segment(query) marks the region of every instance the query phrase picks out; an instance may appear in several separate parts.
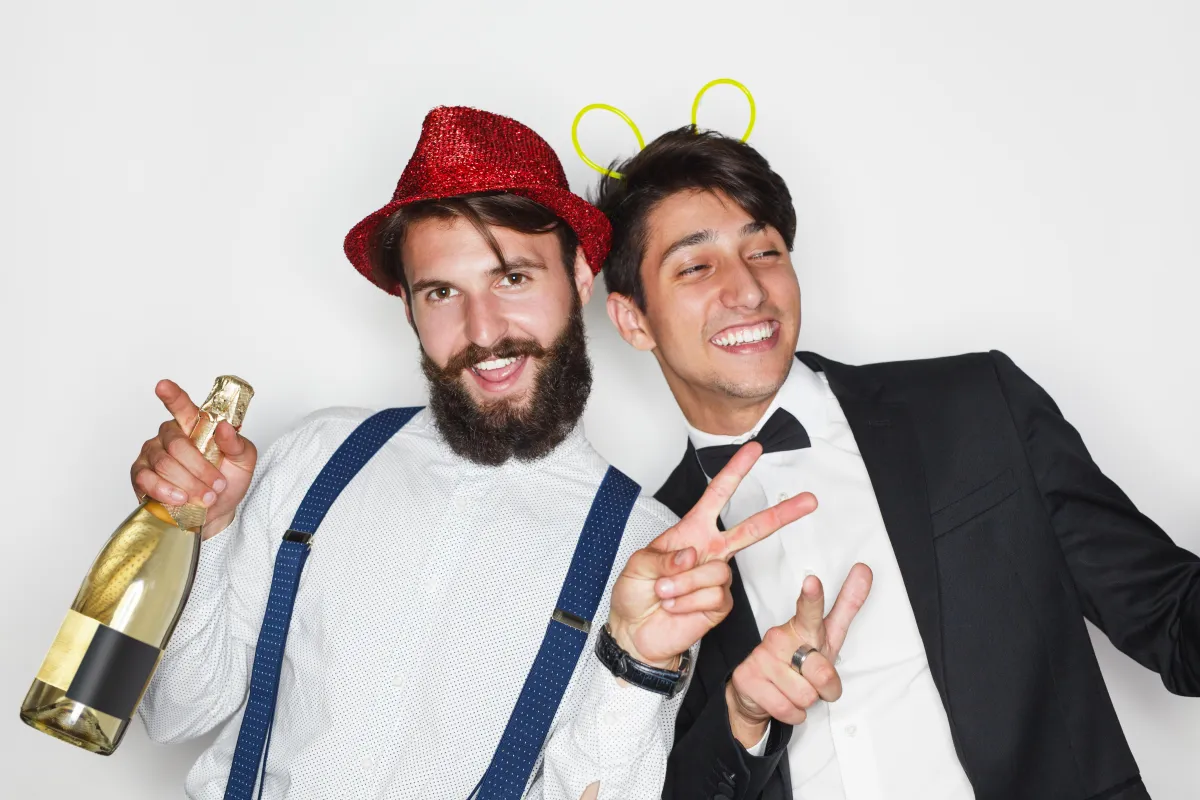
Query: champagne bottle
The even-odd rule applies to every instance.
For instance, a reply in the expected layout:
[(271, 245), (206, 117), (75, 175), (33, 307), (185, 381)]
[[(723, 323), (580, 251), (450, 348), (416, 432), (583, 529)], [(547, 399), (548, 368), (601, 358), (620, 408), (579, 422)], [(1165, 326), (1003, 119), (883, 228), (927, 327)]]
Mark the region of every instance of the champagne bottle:
[[(27, 724), (50, 735), (98, 754), (109, 755), (116, 749), (149, 682), (188, 597), (197, 567), (206, 508), (197, 505), (167, 506), (147, 498), (113, 533), (92, 565), (22, 705), (20, 715)], [(213, 437), (221, 419), (239, 428), (253, 391), (247, 383), (233, 376), (218, 377), (191, 433), (191, 440), (210, 462), (218, 466), (222, 457)]]

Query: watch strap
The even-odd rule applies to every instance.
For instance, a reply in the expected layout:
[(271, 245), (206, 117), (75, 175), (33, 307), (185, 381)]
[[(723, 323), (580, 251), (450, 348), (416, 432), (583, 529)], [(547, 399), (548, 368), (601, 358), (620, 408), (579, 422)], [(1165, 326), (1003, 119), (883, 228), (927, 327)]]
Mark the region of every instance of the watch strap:
[(631, 657), (614, 639), (606, 623), (601, 629), (596, 640), (596, 654), (601, 663), (616, 677), (641, 688), (670, 698), (676, 696), (682, 688), (690, 665), (691, 655), (690, 651), (685, 651), (681, 658), (680, 669), (670, 670), (650, 666)]

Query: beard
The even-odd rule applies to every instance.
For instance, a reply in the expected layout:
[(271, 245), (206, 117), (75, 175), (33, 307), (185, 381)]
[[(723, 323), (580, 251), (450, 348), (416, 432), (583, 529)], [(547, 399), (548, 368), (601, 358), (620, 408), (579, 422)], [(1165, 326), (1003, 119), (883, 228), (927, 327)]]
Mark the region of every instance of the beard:
[[(528, 461), (543, 457), (565, 439), (581, 418), (591, 387), (591, 365), (587, 354), (581, 306), (577, 295), (566, 328), (547, 349), (533, 340), (505, 338), (488, 349), (471, 343), (441, 368), (422, 350), (422, 369), (429, 383), (430, 407), (441, 434), (455, 453), (475, 463), (493, 466), (501, 465), (511, 458)], [(482, 403), (473, 398), (464, 384), (467, 379), (462, 373), (481, 361), (500, 358), (520, 358), (538, 359), (536, 375), (527, 401), (519, 406), (516, 400), (508, 398)]]

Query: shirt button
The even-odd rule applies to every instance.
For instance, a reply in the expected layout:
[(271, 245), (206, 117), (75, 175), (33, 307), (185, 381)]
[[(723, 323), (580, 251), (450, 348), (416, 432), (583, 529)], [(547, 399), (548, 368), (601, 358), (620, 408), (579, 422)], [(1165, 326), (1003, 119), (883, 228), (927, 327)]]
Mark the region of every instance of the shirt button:
[(845, 735), (849, 737), (853, 737), (857, 735), (857, 725), (851, 724), (844, 727), (844, 731)]
[(374, 757), (370, 756), (364, 756), (360, 761), (360, 766), (363, 772), (372, 773), (376, 770), (376, 761)]
[(841, 656), (839, 655), (836, 657), (834, 662), (835, 666), (839, 666), (841, 665), (843, 660)]
[(781, 503), (789, 499), (790, 495), (786, 492), (779, 492), (776, 499), (777, 503)]
[(432, 595), (437, 593), (440, 587), (440, 583), (434, 575), (426, 578), (423, 584), (423, 588), (426, 593)]

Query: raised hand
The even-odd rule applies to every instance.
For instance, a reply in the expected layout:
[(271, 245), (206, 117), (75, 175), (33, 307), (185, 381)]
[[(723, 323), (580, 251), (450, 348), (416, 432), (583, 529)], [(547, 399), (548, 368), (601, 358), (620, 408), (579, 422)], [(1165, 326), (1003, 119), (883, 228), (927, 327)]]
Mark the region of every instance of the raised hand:
[(805, 492), (756, 514), (730, 530), (722, 532), (717, 525), (720, 512), (763, 451), (758, 443), (748, 443), (740, 449), (709, 485), (701, 498), (686, 516), (643, 549), (633, 553), (615, 583), (611, 600), (609, 626), (615, 640), (635, 659), (654, 666), (671, 667), (679, 656), (726, 616), (732, 606), (730, 558), (739, 551), (816, 509), (815, 496)]
[(155, 393), (173, 417), (161, 425), (156, 436), (146, 441), (131, 468), (131, 483), (140, 501), (148, 497), (168, 505), (178, 505), (188, 502), (208, 507), (207, 520), (202, 532), (204, 539), (210, 538), (225, 528), (232, 519), (237, 506), (248, 490), (257, 457), (256, 447), (236, 431), (228, 422), (222, 421), (215, 431), (214, 438), (224, 457), (219, 469), (208, 462), (188, 437), (199, 416), (199, 409), (179, 386), (169, 379), (157, 383)]
[[(750, 747), (760, 741), (770, 718), (792, 725), (800, 724), (806, 719), (807, 711), (818, 699), (835, 702), (842, 694), (842, 683), (835, 664), (851, 624), (869, 594), (873, 577), (868, 567), (860, 562), (851, 569), (828, 616), (824, 615), (824, 594), (821, 582), (815, 575), (806, 577), (797, 601), (795, 616), (782, 625), (769, 629), (761, 642), (735, 670), (725, 690), (731, 729), (743, 746)], [(799, 671), (792, 665), (792, 656), (802, 648), (814, 648), (804, 659)]]

